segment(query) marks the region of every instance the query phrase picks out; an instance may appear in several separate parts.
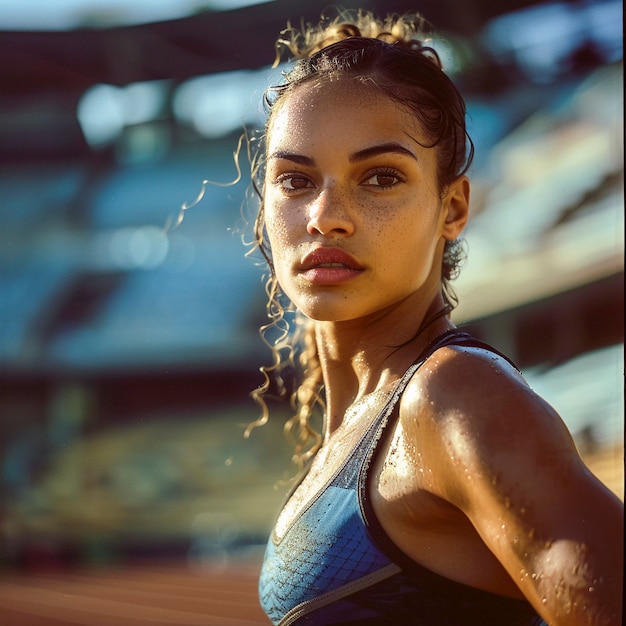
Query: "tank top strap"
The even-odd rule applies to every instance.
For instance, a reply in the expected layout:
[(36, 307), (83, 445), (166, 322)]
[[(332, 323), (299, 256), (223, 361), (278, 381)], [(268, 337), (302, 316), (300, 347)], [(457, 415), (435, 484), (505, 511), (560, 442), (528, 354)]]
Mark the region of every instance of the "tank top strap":
[(393, 412), (406, 387), (414, 374), (428, 357), (432, 353), (440, 347), (451, 341), (459, 333), (455, 328), (443, 334), (438, 336), (422, 350), (419, 356), (406, 371), (402, 377), (395, 385), (390, 395), (376, 416), (360, 438), (350, 453), (345, 462), (339, 469), (332, 479), (331, 485), (352, 489), (357, 489), (360, 474), (368, 469), (364, 465), (363, 461), (371, 458), (386, 424)]
[(519, 371), (518, 366), (508, 356), (501, 352), (491, 345), (479, 339), (467, 332), (457, 328), (453, 328), (434, 338), (422, 351), (412, 365), (420, 364), (436, 350), (447, 345), (463, 346), (468, 347), (475, 347), (487, 350), (498, 355)]
[(421, 352), (396, 385), (390, 398), (368, 430), (361, 445), (361, 450), (367, 450), (360, 472), (362, 476), (366, 474), (384, 431), (386, 431), (388, 425), (393, 425), (396, 419), (389, 420), (395, 410), (395, 417), (400, 413), (396, 410), (399, 400), (415, 373), (436, 350), (449, 345), (469, 347), (475, 347), (487, 350), (496, 354), (505, 360), (518, 371), (520, 371), (516, 364), (508, 357), (490, 345), (476, 338), (469, 333), (457, 328), (453, 328), (434, 338)]
[(425, 348), (399, 381), (389, 401), (368, 432), (367, 436), (369, 445), (362, 448), (364, 452), (358, 474), (357, 487), (360, 509), (364, 521), (376, 538), (379, 546), (392, 561), (398, 563), (410, 572), (417, 565), (400, 551), (387, 536), (375, 515), (368, 494), (368, 475), (370, 467), (383, 447), (383, 440), (389, 437), (399, 416), (398, 403), (413, 375), (436, 350), (449, 345), (481, 348), (494, 353), (503, 358), (517, 370), (520, 370), (512, 360), (492, 346), (476, 338), (467, 332), (454, 328), (438, 336), (429, 344)]
[(377, 417), (370, 426), (359, 443), (358, 449), (365, 452), (360, 460), (359, 477), (358, 482), (362, 483), (371, 463), (375, 451), (378, 447), (379, 442), (391, 415), (396, 409), (398, 402), (415, 373), (430, 355), (440, 348), (447, 345), (456, 344), (466, 338), (473, 338), (469, 334), (454, 328), (436, 337), (423, 349), (395, 386), (390, 397)]

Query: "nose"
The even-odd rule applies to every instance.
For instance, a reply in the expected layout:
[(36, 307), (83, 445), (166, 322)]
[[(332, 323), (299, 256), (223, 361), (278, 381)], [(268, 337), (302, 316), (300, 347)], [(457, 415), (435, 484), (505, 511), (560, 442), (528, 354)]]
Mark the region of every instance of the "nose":
[(355, 225), (348, 209), (349, 200), (345, 191), (336, 189), (324, 188), (310, 205), (307, 220), (307, 231), (311, 236), (320, 234), (327, 237), (335, 235), (349, 237), (354, 233)]

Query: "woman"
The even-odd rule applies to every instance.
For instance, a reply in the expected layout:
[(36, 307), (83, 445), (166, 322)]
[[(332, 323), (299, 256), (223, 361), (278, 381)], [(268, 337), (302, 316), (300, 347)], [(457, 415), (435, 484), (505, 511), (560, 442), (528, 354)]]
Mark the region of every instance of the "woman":
[[(513, 364), (493, 349), (457, 330), (448, 317), (455, 301), (449, 285), (460, 259), (458, 239), (468, 219), (469, 183), (465, 174), (472, 156), (463, 100), (441, 69), (437, 54), (420, 42), (420, 16), (376, 20), (361, 11), (303, 31), (288, 30), (280, 43), (300, 59), (280, 87), (268, 91), (269, 116), (257, 170), (262, 201), (256, 227), (257, 243), (270, 265), (269, 316), (282, 332), (274, 342), (275, 363), (266, 369), (267, 383), (255, 394), (261, 399), (299, 363), (295, 403), (297, 413), (289, 427), (307, 467), (280, 514), (268, 545), (259, 586), (261, 603), (274, 624), (445, 625), (563, 625), (620, 624), (622, 505), (583, 465), (566, 428), (551, 407), (533, 393)], [(316, 408), (323, 410), (323, 430), (318, 436), (310, 423)], [(295, 334), (285, 331), (285, 309), (295, 309)]]

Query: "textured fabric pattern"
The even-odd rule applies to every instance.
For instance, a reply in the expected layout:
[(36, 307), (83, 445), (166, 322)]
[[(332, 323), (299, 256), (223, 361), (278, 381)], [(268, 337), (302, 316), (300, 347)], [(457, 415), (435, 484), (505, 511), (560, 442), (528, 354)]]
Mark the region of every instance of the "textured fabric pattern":
[(301, 604), (358, 579), (389, 564), (389, 560), (374, 547), (360, 518), (356, 491), (330, 486), (287, 532), (278, 546), (273, 540), (269, 541), (259, 588), (261, 604), (273, 623), (277, 624), (288, 611)]

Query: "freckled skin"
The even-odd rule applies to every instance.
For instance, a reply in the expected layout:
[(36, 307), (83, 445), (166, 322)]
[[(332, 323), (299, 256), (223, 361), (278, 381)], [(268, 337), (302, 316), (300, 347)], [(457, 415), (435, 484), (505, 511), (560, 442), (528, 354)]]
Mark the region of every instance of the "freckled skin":
[[(401, 399), (399, 419), (389, 444), (372, 468), (370, 494), (376, 515), (392, 540), (411, 558), (445, 577), (499, 594), (526, 598), (551, 626), (617, 626), (621, 624), (623, 505), (584, 466), (559, 415), (534, 393), (511, 365), (483, 349), (441, 348), (418, 370)], [(441, 193), (438, 182), (435, 151), (418, 144), (424, 139), (418, 124), (405, 110), (374, 89), (343, 78), (335, 82), (299, 86), (274, 111), (268, 131), (265, 219), (277, 276), (285, 293), (314, 323), (326, 394), (325, 442), (318, 458), (344, 447), (336, 445), (352, 426), (341, 422), (349, 407), (373, 393), (389, 389), (432, 338), (453, 326), (447, 318), (439, 319), (411, 341), (421, 323), (442, 306), (440, 272), (444, 242), (459, 237), (468, 217), (469, 183), (463, 176)], [(298, 268), (305, 253), (319, 245), (340, 247), (356, 259), (363, 271), (341, 284), (316, 286)], [(354, 160), (363, 150), (389, 143), (400, 148)], [(320, 488), (313, 478), (301, 486), (300, 503)], [(323, 483), (325, 467), (313, 467), (311, 475)], [(364, 410), (358, 417), (366, 423), (375, 413)]]
[[(445, 238), (454, 238), (459, 230), (446, 224), (446, 206), (438, 188), (434, 150), (421, 147), (416, 140), (425, 141), (421, 130), (409, 113), (371, 87), (337, 83), (320, 90), (312, 86), (301, 86), (274, 113), (268, 133), (268, 163), (265, 187), (266, 223), (278, 279), (283, 289), (300, 310), (316, 320), (343, 321), (375, 314), (408, 296), (416, 301), (431, 301), (439, 289), (441, 258)], [(317, 243), (340, 246), (353, 255), (365, 269), (361, 276), (348, 284), (322, 289), (313, 287), (294, 271), (294, 266), (304, 253)], [(391, 141), (398, 142), (416, 156), (386, 154), (351, 163), (350, 156), (358, 151)], [(387, 190), (371, 178), (384, 169), (383, 176), (399, 175), (403, 181)], [(305, 165), (286, 158), (273, 158), (278, 152), (310, 157), (316, 164)], [(294, 176), (300, 185), (308, 185), (293, 193), (286, 193), (287, 175)]]

